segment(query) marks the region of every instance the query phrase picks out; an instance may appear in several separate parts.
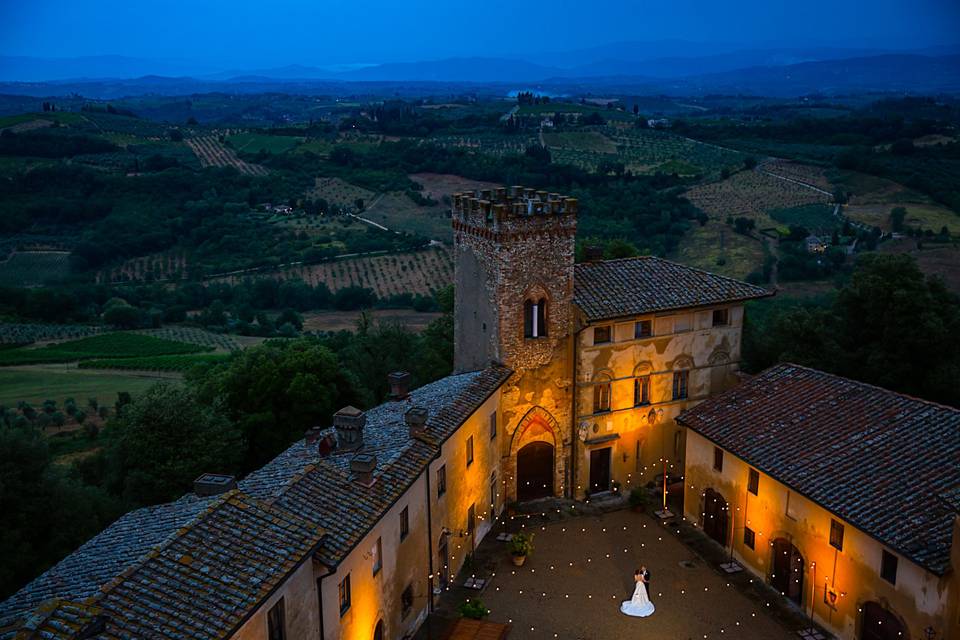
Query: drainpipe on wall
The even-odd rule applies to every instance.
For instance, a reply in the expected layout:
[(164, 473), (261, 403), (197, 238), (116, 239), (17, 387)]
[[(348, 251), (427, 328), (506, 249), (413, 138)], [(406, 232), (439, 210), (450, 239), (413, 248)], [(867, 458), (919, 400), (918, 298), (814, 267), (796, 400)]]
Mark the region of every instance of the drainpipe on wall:
[(571, 476), (568, 485), (568, 494), (571, 499), (576, 499), (576, 476), (578, 451), (577, 452), (578, 433), (579, 427), (577, 413), (577, 400), (578, 390), (577, 386), (578, 374), (578, 362), (577, 357), (579, 334), (587, 327), (583, 327), (573, 332), (572, 374), (571, 411), (572, 430), (571, 437), (571, 459), (569, 467)]
[(427, 622), (429, 634), (429, 616), (432, 612), (434, 608), (433, 593), (433, 577), (434, 573), (433, 568), (432, 544), (433, 534), (431, 508), (431, 488), (430, 479), (432, 462), (438, 459), (439, 454), (427, 465), (426, 474), (426, 504), (427, 510), (428, 532), (427, 540), (428, 544), (428, 615)]

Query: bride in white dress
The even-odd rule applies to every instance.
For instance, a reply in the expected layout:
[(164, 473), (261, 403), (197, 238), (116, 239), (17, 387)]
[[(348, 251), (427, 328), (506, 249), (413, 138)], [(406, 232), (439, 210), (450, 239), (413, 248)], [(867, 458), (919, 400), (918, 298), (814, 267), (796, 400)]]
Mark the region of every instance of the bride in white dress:
[(648, 597), (645, 580), (639, 569), (635, 573), (635, 589), (631, 600), (623, 602), (621, 606), (621, 612), (629, 616), (642, 617), (647, 617), (654, 613), (655, 607)]

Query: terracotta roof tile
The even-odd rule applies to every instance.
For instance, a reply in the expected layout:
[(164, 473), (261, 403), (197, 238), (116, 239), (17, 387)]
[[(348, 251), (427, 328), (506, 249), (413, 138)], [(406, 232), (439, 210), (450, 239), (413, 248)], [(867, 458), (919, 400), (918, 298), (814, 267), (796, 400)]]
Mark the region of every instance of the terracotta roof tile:
[[(437, 447), (507, 380), (512, 371), (500, 366), (449, 377), (414, 390), (406, 400), (386, 403), (367, 411), (362, 452), (376, 455), (375, 484), (366, 488), (351, 477), (350, 460), (355, 452), (334, 453), (321, 459), (317, 448), (300, 441), (242, 481), (238, 490), (206, 499), (189, 495), (176, 502), (131, 512), (0, 605), (0, 637), (8, 637), (19, 628), (25, 633), (43, 629), (43, 638), (69, 638), (98, 614), (106, 616), (106, 630), (95, 637), (108, 639), (135, 638), (172, 640), (225, 637), (309, 554), (333, 565), (340, 561), (416, 479), (436, 453)], [(426, 407), (430, 412), (424, 437), (411, 439), (403, 415), (413, 405)]]
[(742, 301), (774, 295), (763, 288), (743, 282), (651, 256), (575, 264), (574, 301), (590, 322), (633, 315)]
[[(450, 376), (415, 390), (405, 400), (385, 403), (367, 411), (362, 448), (353, 452), (335, 453), (320, 459), (316, 446), (308, 447), (304, 441), (297, 442), (272, 462), (240, 483), (241, 488), (327, 528), (328, 533), (316, 557), (332, 567), (338, 564), (416, 479), (434, 456), (439, 445), (445, 440), (504, 383), (512, 371), (502, 367), (492, 367), (481, 371)], [(373, 453), (377, 459), (373, 486), (366, 487), (354, 481), (350, 471), (350, 460), (356, 452)], [(425, 407), (430, 411), (424, 436), (411, 440), (403, 414), (413, 406)]]
[(960, 484), (960, 410), (906, 396), (874, 386), (791, 364), (780, 364), (681, 414), (676, 420), (714, 442), (935, 574), (942, 575), (949, 567), (952, 530)]

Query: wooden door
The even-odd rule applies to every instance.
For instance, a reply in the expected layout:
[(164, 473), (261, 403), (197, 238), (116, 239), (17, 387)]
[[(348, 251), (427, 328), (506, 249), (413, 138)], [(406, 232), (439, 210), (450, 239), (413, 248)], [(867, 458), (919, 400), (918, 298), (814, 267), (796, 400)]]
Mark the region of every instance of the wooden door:
[(590, 450), (589, 493), (595, 493), (609, 490), (610, 486), (611, 462), (611, 448), (606, 448)]
[(909, 635), (899, 619), (890, 611), (875, 602), (867, 602), (863, 607), (863, 613), (860, 636), (860, 640), (909, 640)]
[(726, 501), (720, 494), (712, 489), (708, 489), (705, 493), (704, 516), (703, 528), (706, 534), (722, 546), (726, 546), (728, 539), (728, 517), (729, 513)]
[(797, 548), (788, 539), (778, 538), (773, 542), (773, 555), (771, 583), (779, 592), (799, 605), (802, 605), (803, 595), (804, 559)]
[(517, 454), (517, 496), (519, 501), (525, 501), (553, 495), (553, 481), (554, 447), (546, 442), (533, 442), (521, 448)]

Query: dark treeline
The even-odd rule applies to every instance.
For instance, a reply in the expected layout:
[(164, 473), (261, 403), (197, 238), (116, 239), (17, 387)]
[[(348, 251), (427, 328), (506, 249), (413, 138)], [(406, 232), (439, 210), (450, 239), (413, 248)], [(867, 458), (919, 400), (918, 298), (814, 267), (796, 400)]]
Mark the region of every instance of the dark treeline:
[(79, 134), (53, 134), (43, 131), (32, 131), (17, 133), (5, 128), (0, 134), (0, 155), (49, 158), (68, 158), (83, 154), (93, 154), (117, 151), (118, 147), (112, 143), (101, 138)]
[[(299, 280), (279, 280), (271, 278), (249, 278), (235, 284), (223, 282), (188, 282), (172, 287), (163, 284), (131, 285), (80, 284), (32, 288), (0, 287), (0, 317), (24, 322), (103, 323), (126, 329), (160, 326), (167, 323), (191, 323), (220, 331), (227, 330), (243, 334), (259, 335), (258, 328), (274, 327), (275, 322), (267, 319), (266, 311), (303, 311), (332, 309), (344, 311), (374, 308), (412, 308), (418, 311), (436, 311), (441, 305), (443, 288), (434, 296), (406, 293), (380, 298), (370, 289), (357, 286), (343, 287), (332, 293), (324, 283), (312, 285)], [(203, 310), (198, 315), (188, 316), (189, 310)], [(123, 313), (116, 312), (117, 302), (122, 302)], [(106, 314), (112, 306), (115, 313)]]
[(960, 407), (960, 345), (955, 338), (960, 328), (960, 298), (950, 292), (939, 278), (925, 276), (910, 255), (870, 254), (859, 257), (848, 283), (832, 298), (802, 303), (791, 300), (776, 300), (750, 305), (744, 335), (745, 369), (754, 373), (783, 360), (809, 366), (919, 397)]
[(122, 393), (104, 427), (74, 436), (94, 439), (95, 452), (70, 466), (54, 464), (48, 443), (36, 425), (15, 408), (0, 408), (0, 505), (0, 553), (5, 559), (0, 568), (0, 596), (1, 600), (84, 542), (127, 510), (176, 499), (192, 489), (192, 481), (205, 471), (243, 475), (263, 465), (314, 425), (330, 425), (331, 414), (348, 403), (365, 409), (384, 400), (388, 391), (387, 373), (402, 369), (411, 372), (415, 387), (451, 373), (453, 351), (452, 291), (442, 297), (444, 314), (419, 335), (393, 324), (372, 324), (363, 316), (356, 331), (268, 342), (234, 354), (225, 363), (196, 367), (183, 383), (161, 383), (133, 399)]

